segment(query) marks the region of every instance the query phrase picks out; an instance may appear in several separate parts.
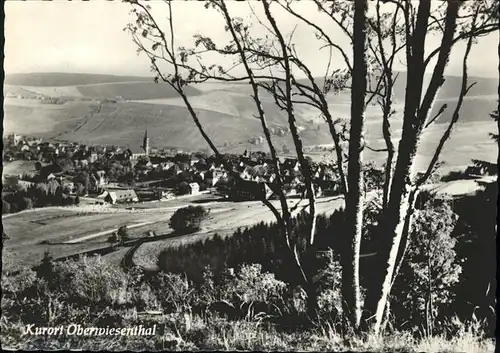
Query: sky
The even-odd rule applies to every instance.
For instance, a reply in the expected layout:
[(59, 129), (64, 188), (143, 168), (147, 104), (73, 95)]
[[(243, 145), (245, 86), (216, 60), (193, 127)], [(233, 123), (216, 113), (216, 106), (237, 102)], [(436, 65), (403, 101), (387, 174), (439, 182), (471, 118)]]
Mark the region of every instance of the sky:
[[(92, 0), (87, 2), (58, 0), (49, 2), (35, 1), (6, 1), (5, 6), (5, 49), (4, 69), (6, 73), (39, 72), (71, 72), (145, 76), (150, 74), (149, 63), (146, 57), (137, 55), (136, 48), (129, 34), (122, 29), (135, 18), (130, 12), (130, 5), (115, 1)], [(221, 16), (213, 10), (205, 10), (201, 2), (174, 2), (175, 30), (175, 39), (178, 46), (191, 47), (193, 34), (200, 33), (213, 37), (217, 41), (224, 42), (227, 38)], [(319, 50), (320, 43), (316, 40), (312, 31), (292, 17), (276, 10), (276, 20), (285, 33), (291, 33), (295, 29), (294, 38), (300, 58), (313, 69), (315, 75), (320, 75), (324, 72), (329, 54), (328, 50)], [(474, 45), (469, 62), (469, 75), (489, 77), (498, 77), (498, 33), (492, 33)], [(327, 28), (332, 28), (327, 18), (318, 14), (313, 4), (303, 2), (297, 5), (300, 14)], [(446, 74), (461, 75), (461, 56), (466, 45), (460, 44), (453, 50)], [(230, 2), (229, 9), (232, 15), (249, 18), (250, 10), (247, 2)], [(167, 24), (164, 18), (165, 8), (160, 1), (152, 1), (153, 12), (162, 23)], [(331, 34), (341, 46), (349, 50), (349, 40), (340, 31)], [(439, 37), (430, 37), (427, 42), (429, 48), (434, 48), (439, 45)], [(255, 35), (265, 35), (266, 29), (256, 23)], [(254, 9), (261, 14), (261, 4), (252, 1)], [(333, 61), (341, 59), (338, 55), (333, 55)]]

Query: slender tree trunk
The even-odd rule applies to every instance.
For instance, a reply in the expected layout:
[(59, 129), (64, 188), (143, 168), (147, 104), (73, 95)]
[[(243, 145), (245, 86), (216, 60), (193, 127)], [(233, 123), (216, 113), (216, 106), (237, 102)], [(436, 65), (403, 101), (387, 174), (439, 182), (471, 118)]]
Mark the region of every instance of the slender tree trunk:
[(427, 331), (430, 338), (433, 334), (433, 321), (432, 294), (432, 282), (431, 271), (430, 252), (429, 250), (427, 262), (428, 270), (428, 280), (427, 278), (428, 283), (427, 304), (428, 302), (427, 309)]
[(413, 183), (414, 175), (414, 162), (422, 129), (437, 92), (444, 81), (443, 74), (451, 51), (453, 35), (456, 28), (456, 20), (460, 3), (453, 1), (449, 1), (447, 11), (441, 51), (428, 88), (421, 106), (420, 104), (424, 75), (424, 47), (430, 10), (430, 0), (422, 0), (419, 5), (415, 32), (411, 37), (411, 50), (409, 50), (408, 65), (408, 76), (402, 137), (399, 144), (398, 155), (388, 204), (380, 224), (380, 231), (386, 242), (382, 244), (379, 254), (383, 270), (376, 269), (372, 283), (375, 287), (369, 288), (366, 303), (366, 315), (374, 315), (364, 319), (374, 319), (371, 328), (374, 334), (379, 334), (388, 295), (390, 291), (399, 250), (405, 227), (406, 216), (413, 211), (412, 195), (416, 190)]
[(354, 56), (351, 95), (351, 123), (349, 141), (348, 179), (348, 188), (346, 200), (346, 235), (348, 239), (346, 246), (341, 256), (342, 266), (342, 282), (343, 312), (348, 318), (352, 326), (357, 329), (360, 323), (361, 315), (361, 300), (359, 270), (360, 248), (362, 232), (363, 202), (363, 189), (364, 181), (362, 167), (363, 133), (364, 127), (364, 109), (365, 105), (367, 66), (365, 52), (366, 30), (366, 18), (367, 4), (366, 0), (356, 0), (354, 14), (353, 58)]
[[(418, 193), (419, 192), (415, 191), (410, 194), (409, 206), (410, 204), (410, 212), (408, 212), (405, 218), (404, 227), (402, 233), (403, 233), (400, 247), (397, 261), (390, 287), (391, 291), (401, 268), (407, 251), (411, 242), (411, 228), (414, 211), (415, 204)], [(385, 310), (384, 321), (382, 325), (382, 330), (384, 330), (387, 324), (389, 319), (390, 309), (390, 301), (388, 298)]]
[(281, 48), (285, 73), (285, 92), (286, 108), (289, 126), (305, 183), (307, 197), (309, 201), (309, 217), (308, 244), (305, 251), (304, 257), (307, 264), (305, 275), (305, 284), (308, 297), (308, 310), (313, 316), (317, 310), (317, 299), (316, 290), (312, 279), (314, 271), (315, 254), (314, 247), (314, 243), (316, 228), (316, 204), (314, 186), (312, 181), (311, 168), (305, 157), (303, 150), (303, 144), (299, 135), (292, 98), (292, 75), (289, 57), (290, 54), (282, 34), (278, 27), (276, 22), (270, 11), (268, 0), (263, 0), (262, 2), (266, 16), (272, 26)]

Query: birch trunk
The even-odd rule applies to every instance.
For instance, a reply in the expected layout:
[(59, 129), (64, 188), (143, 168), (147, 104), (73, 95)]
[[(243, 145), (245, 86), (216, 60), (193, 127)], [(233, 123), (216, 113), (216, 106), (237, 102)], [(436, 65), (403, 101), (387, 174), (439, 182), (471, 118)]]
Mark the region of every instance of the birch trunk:
[(342, 265), (342, 283), (343, 311), (354, 328), (358, 329), (361, 319), (361, 300), (359, 270), (360, 248), (362, 232), (363, 204), (363, 187), (364, 181), (362, 169), (362, 159), (365, 101), (367, 68), (365, 52), (366, 28), (366, 19), (367, 1), (355, 1), (354, 19), (353, 54), (354, 59), (351, 96), (351, 125), (349, 139), (349, 151), (346, 208), (346, 223), (348, 241), (341, 257)]
[(286, 242), (286, 244), (290, 251), (289, 255), (292, 263), (296, 266), (299, 274), (305, 279), (304, 271), (297, 253), (295, 243), (293, 237), (293, 222), (291, 213), (283, 190), (283, 180), (280, 169), (279, 158), (271, 136), (266, 117), (259, 94), (259, 86), (255, 79), (253, 71), (250, 67), (247, 60), (244, 49), (233, 25), (231, 16), (224, 1), (221, 1), (218, 5), (222, 12), (228, 29), (231, 34), (236, 46), (244, 67), (249, 79), (253, 94), (252, 97), (258, 111), (258, 116), (272, 156), (272, 164), (276, 172), (276, 181), (278, 188), (278, 194), (281, 207), (281, 216), (268, 200), (262, 200), (274, 213), (280, 226)]
[(430, 12), (430, 0), (422, 0), (419, 5), (415, 30), (411, 38), (411, 47), (408, 51), (408, 76), (404, 114), (403, 131), (398, 150), (398, 156), (393, 176), (393, 180), (388, 205), (384, 212), (383, 218), (380, 224), (381, 237), (385, 240), (378, 254), (381, 260), (382, 271), (375, 269), (373, 284), (375, 288), (369, 288), (366, 303), (366, 315), (373, 315), (365, 320), (374, 319), (371, 325), (372, 333), (379, 335), (384, 312), (393, 279), (401, 241), (404, 233), (406, 216), (413, 211), (414, 206), (412, 196), (415, 191), (413, 167), (422, 130), (435, 97), (444, 80), (443, 75), (449, 56), (453, 42), (453, 36), (456, 29), (456, 20), (460, 3), (453, 1), (449, 1), (445, 21), (445, 28), (439, 55), (430, 83), (422, 103), (420, 104), (422, 93), (424, 74), (424, 46)]
[(305, 285), (308, 298), (308, 312), (314, 316), (317, 311), (317, 299), (316, 290), (312, 278), (315, 271), (314, 266), (315, 258), (314, 243), (316, 228), (316, 204), (314, 186), (312, 181), (311, 168), (304, 155), (302, 139), (299, 135), (292, 96), (292, 75), (289, 57), (289, 52), (283, 36), (275, 20), (270, 11), (268, 0), (263, 0), (262, 2), (266, 16), (270, 23), (274, 31), (281, 49), (285, 74), (285, 92), (286, 108), (289, 126), (305, 183), (307, 197), (309, 201), (309, 226), (308, 243), (304, 258), (307, 265), (305, 276)]

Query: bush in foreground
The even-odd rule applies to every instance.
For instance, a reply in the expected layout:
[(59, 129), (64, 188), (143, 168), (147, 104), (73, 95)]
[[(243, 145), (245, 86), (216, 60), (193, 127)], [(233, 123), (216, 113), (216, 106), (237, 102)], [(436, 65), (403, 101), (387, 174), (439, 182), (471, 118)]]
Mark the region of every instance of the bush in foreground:
[[(448, 337), (443, 335), (419, 337), (409, 332), (394, 332), (377, 338), (371, 337), (362, 338), (346, 337), (335, 330), (335, 323), (324, 319), (317, 326), (306, 329), (293, 327), (285, 332), (279, 324), (274, 324), (259, 316), (256, 307), (254, 314), (241, 317), (228, 318), (208, 305), (215, 301), (225, 300), (231, 306), (238, 308), (241, 302), (258, 301), (273, 303), (280, 299), (286, 290), (284, 283), (274, 279), (271, 274), (263, 272), (259, 265), (251, 264), (230, 272), (220, 284), (211, 283), (209, 275), (201, 287), (192, 283), (183, 276), (170, 274), (157, 274), (150, 278), (136, 271), (125, 274), (120, 270), (107, 265), (97, 258), (86, 258), (53, 265), (54, 276), (60, 280), (50, 281), (37, 277), (34, 271), (26, 270), (14, 275), (5, 274), (2, 279), (2, 319), (0, 323), (0, 337), (4, 348), (21, 349), (73, 349), (122, 351), (127, 349), (134, 350), (247, 350), (312, 351), (395, 351), (418, 352), (451, 352), (455, 351), (478, 352), (494, 351), (493, 341), (484, 338), (479, 322), (467, 323), (456, 322)], [(96, 337), (74, 336), (55, 336), (39, 337), (22, 334), (26, 324), (33, 323), (36, 315), (38, 326), (54, 326), (77, 322), (84, 327), (132, 327), (138, 325), (150, 327), (157, 324), (156, 336), (100, 336)], [(145, 309), (160, 310), (161, 316), (145, 316), (139, 313)], [(201, 301), (207, 305), (205, 313), (195, 313), (192, 308)], [(116, 302), (106, 294), (118, 291), (124, 294), (121, 302)], [(153, 278), (159, 282), (152, 283)], [(101, 302), (106, 305), (95, 305)]]

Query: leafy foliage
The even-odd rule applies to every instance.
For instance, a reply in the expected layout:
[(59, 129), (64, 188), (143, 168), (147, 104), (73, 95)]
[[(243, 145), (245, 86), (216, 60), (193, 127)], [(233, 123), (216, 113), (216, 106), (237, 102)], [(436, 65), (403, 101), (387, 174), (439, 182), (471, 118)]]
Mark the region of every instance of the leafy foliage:
[(442, 308), (452, 303), (454, 299), (454, 285), (458, 282), (461, 271), (461, 266), (457, 261), (455, 247), (458, 240), (452, 237), (452, 233), (457, 221), (457, 216), (452, 210), (449, 204), (440, 200), (430, 199), (416, 215), (410, 241), (405, 260), (396, 281), (394, 293), (398, 293), (397, 298), (394, 298), (395, 305), (391, 305), (398, 321), (410, 320), (414, 322), (422, 321), (426, 314), (430, 317), (437, 317)]
[(176, 231), (180, 233), (191, 233), (199, 230), (203, 221), (208, 218), (209, 214), (208, 210), (201, 206), (189, 206), (177, 210), (172, 216), (170, 220), (170, 227)]

